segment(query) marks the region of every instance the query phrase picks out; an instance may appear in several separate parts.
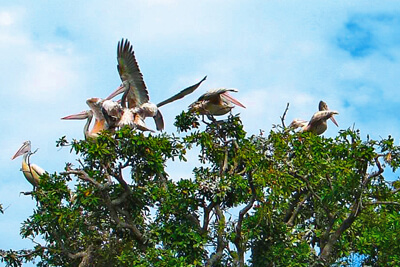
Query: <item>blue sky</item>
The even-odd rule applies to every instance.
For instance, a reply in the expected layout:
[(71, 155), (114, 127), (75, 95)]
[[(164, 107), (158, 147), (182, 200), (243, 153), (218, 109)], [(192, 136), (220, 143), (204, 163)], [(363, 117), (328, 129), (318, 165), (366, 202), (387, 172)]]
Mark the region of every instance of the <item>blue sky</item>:
[[(393, 1), (195, 1), (159, 0), (135, 1), (6, 1), (0, 3), (0, 98), (3, 102), (0, 119), (2, 126), (0, 133), (1, 156), (0, 201), (6, 209), (4, 215), (0, 215), (0, 247), (17, 249), (31, 247), (31, 241), (19, 238), (20, 223), (30, 215), (35, 203), (31, 198), (19, 195), (19, 191), (27, 191), (32, 188), (20, 171), (21, 158), (11, 161), (11, 157), (25, 140), (31, 140), (33, 149), (40, 148), (31, 160), (51, 173), (63, 169), (65, 162), (75, 162), (75, 157), (66, 149), (58, 150), (54, 142), (64, 135), (68, 138), (83, 138), (83, 121), (60, 121), (61, 117), (87, 109), (85, 100), (90, 97), (105, 97), (121, 83), (116, 68), (116, 46), (120, 38), (128, 38), (132, 43), (152, 101), (157, 103), (182, 89), (199, 81), (203, 76), (208, 75), (206, 82), (193, 94), (182, 100), (162, 108), (167, 132), (174, 132), (173, 121), (177, 114), (208, 89), (220, 87), (233, 87), (240, 91), (234, 95), (248, 108), (236, 108), (234, 112), (240, 112), (247, 131), (251, 134), (257, 134), (260, 128), (268, 132), (274, 124), (278, 124), (287, 102), (291, 105), (287, 115), (287, 125), (294, 118), (309, 119), (317, 109), (319, 100), (325, 100), (331, 109), (338, 110), (340, 114), (336, 117), (339, 128), (330, 123), (325, 136), (335, 136), (339, 130), (355, 126), (365, 138), (368, 133), (373, 138), (393, 136), (398, 140), (400, 129), (398, 110), (400, 102), (400, 3)], [(150, 119), (147, 125), (156, 128)]]

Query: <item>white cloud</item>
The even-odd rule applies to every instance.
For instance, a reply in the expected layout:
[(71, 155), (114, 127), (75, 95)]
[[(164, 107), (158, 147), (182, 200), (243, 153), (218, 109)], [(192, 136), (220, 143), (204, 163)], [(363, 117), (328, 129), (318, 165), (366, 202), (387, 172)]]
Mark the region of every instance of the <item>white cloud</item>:
[(10, 13), (6, 11), (2, 11), (1, 13), (0, 11), (0, 26), (8, 26), (14, 23), (14, 19), (12, 15), (11, 13), (10, 15)]

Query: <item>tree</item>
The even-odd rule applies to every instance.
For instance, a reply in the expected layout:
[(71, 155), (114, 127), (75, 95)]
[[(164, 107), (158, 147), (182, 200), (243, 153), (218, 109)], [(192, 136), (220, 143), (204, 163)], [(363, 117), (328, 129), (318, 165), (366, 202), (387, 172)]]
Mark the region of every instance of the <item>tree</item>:
[[(37, 202), (37, 207), (21, 228), (21, 237), (34, 239), (40, 236), (44, 242), (35, 242), (35, 248), (21, 251), (0, 250), (1, 260), (11, 266), (19, 266), (24, 262), (36, 259), (38, 266), (168, 266), (318, 266), (350, 262), (353, 255), (360, 255), (359, 260), (365, 263), (377, 265), (395, 265), (400, 263), (399, 219), (400, 203), (398, 186), (385, 180), (384, 171), (396, 171), (400, 163), (400, 150), (391, 137), (380, 140), (362, 140), (358, 131), (350, 129), (341, 131), (336, 138), (327, 138), (307, 133), (296, 133), (283, 126), (275, 126), (267, 136), (262, 132), (248, 137), (238, 116), (229, 116), (226, 120), (207, 123), (202, 131), (198, 115), (183, 112), (175, 119), (179, 135), (167, 134), (148, 135), (125, 128), (114, 133), (104, 132), (96, 139), (69, 142), (64, 136), (58, 142), (58, 146), (68, 147), (79, 156), (79, 167), (68, 163), (63, 172), (43, 175), (39, 187), (31, 195)], [(167, 160), (175, 160), (184, 165), (186, 153), (196, 147), (199, 152), (199, 164), (187, 178), (173, 177), (165, 171)], [(75, 187), (67, 186), (71, 180), (76, 180)]]

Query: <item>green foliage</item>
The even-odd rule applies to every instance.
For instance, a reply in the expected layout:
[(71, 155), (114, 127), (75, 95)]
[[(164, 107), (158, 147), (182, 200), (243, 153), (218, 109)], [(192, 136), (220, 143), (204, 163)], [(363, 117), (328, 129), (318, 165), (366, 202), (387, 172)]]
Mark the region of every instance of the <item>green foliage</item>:
[[(380, 140), (362, 140), (358, 131), (342, 130), (336, 138), (327, 138), (307, 133), (297, 133), (276, 126), (268, 135), (248, 136), (238, 116), (229, 116), (226, 120), (206, 122), (203, 130), (197, 114), (182, 112), (176, 119), (175, 124), (181, 137), (166, 134), (148, 135), (124, 128), (112, 134), (105, 131), (96, 139), (69, 142), (64, 136), (56, 144), (62, 147), (69, 146), (79, 157), (77, 167), (68, 162), (63, 172), (43, 175), (39, 187), (31, 194), (37, 202), (37, 207), (21, 228), (21, 237), (33, 239), (40, 237), (43, 241), (37, 243), (34, 249), (26, 251), (0, 251), (1, 260), (11, 266), (17, 266), (36, 257), (39, 266), (243, 266), (300, 266), (342, 264), (350, 261), (353, 255), (363, 255), (359, 260), (372, 265), (399, 265), (400, 238), (400, 216), (399, 183), (385, 181), (384, 172), (396, 172), (400, 165), (400, 151), (392, 137)], [(198, 151), (199, 164), (193, 168), (193, 175), (189, 178), (170, 177), (165, 168), (168, 161), (175, 160), (185, 165), (187, 151)]]

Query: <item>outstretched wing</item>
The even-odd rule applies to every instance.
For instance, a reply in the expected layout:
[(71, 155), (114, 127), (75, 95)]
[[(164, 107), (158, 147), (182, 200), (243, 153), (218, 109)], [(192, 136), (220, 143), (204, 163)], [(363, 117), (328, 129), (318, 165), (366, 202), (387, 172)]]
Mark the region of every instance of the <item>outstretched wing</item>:
[(124, 86), (128, 88), (125, 89), (128, 90), (127, 97), (128, 107), (131, 108), (137, 107), (144, 103), (148, 102), (149, 100), (148, 92), (146, 88), (145, 84), (134, 54), (133, 48), (129, 41), (122, 39), (118, 44), (117, 50), (118, 70), (120, 76)]
[(198, 98), (198, 101), (208, 100), (213, 102), (214, 101), (219, 101), (220, 99), (221, 94), (223, 94), (229, 91), (234, 92), (238, 92), (238, 90), (233, 88), (220, 88), (216, 89), (212, 89), (208, 91), (202, 95)]
[(172, 102), (176, 100), (180, 99), (193, 92), (197, 89), (204, 80), (206, 80), (207, 76), (205, 76), (201, 81), (181, 91), (175, 95), (157, 104), (157, 107), (160, 107), (164, 105)]
[(245, 108), (245, 106), (236, 99), (231, 96), (228, 92), (238, 92), (238, 90), (233, 88), (217, 88), (219, 89), (214, 89), (207, 92), (201, 96), (199, 97), (198, 101), (202, 101), (205, 100), (209, 101), (213, 103), (219, 103), (221, 100), (230, 102), (238, 106)]

